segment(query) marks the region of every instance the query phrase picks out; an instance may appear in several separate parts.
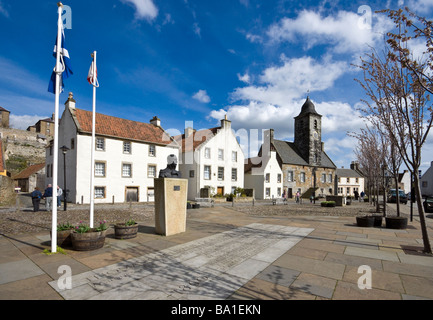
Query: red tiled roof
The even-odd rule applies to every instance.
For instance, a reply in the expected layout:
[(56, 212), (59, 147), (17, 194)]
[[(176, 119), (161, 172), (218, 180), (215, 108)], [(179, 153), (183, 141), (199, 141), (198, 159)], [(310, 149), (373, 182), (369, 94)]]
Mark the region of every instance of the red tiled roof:
[[(96, 125), (96, 135), (99, 135), (115, 137), (126, 139), (153, 143), (158, 144), (169, 145), (173, 141), (169, 135), (160, 127), (151, 124), (133, 121), (119, 118), (98, 113), (96, 113), (95, 123)], [(75, 116), (78, 123), (79, 132), (92, 133), (92, 112), (79, 109), (75, 109)]]
[(42, 164), (38, 164), (30, 166), (22, 171), (16, 175), (11, 178), (15, 179), (26, 179), (30, 177), (31, 175), (36, 173), (41, 170), (45, 167), (45, 163), (40, 163)]
[(222, 127), (214, 127), (216, 128), (205, 129), (197, 131), (195, 131), (187, 138), (185, 138), (185, 134), (179, 135), (174, 137), (174, 140), (178, 142), (178, 144), (182, 146), (182, 152), (187, 152), (194, 151), (202, 144), (206, 141), (210, 139), (217, 134), (218, 130), (222, 129), (220, 128)]

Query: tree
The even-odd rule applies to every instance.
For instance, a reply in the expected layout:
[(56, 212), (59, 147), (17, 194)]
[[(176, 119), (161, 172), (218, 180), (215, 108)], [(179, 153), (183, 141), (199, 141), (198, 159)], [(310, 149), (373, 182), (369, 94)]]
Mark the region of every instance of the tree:
[[(365, 91), (369, 100), (363, 100), (366, 106), (361, 109), (365, 118), (382, 128), (399, 154), (414, 178), (414, 186), (421, 227), (424, 246), (424, 252), (432, 254), (432, 250), (428, 236), (419, 181), (418, 172), (421, 162), (422, 148), (431, 129), (433, 118), (433, 111), (429, 94), (433, 94), (433, 55), (432, 22), (416, 15), (406, 8), (405, 11), (384, 10), (379, 12), (387, 13), (394, 23), (394, 32), (387, 33), (385, 47), (381, 55), (374, 48), (365, 58), (361, 58), (362, 63), (360, 67), (364, 72), (364, 77), (362, 81), (357, 80)], [(425, 50), (422, 57), (416, 57), (410, 49), (411, 42), (416, 39), (425, 41)], [(415, 18), (415, 22), (409, 18)]]
[[(379, 189), (385, 189), (383, 169), (384, 169), (384, 163), (383, 159), (387, 159), (387, 152), (389, 148), (389, 142), (374, 125), (372, 126), (366, 125), (366, 127), (361, 129), (360, 133), (352, 133), (350, 135), (358, 139), (358, 144), (354, 152), (360, 165), (367, 176), (369, 197), (370, 202), (373, 194), (375, 195), (374, 200), (375, 198), (374, 204), (376, 207), (376, 212), (380, 212), (379, 197)], [(386, 200), (384, 191), (384, 216), (385, 214), (385, 204)]]

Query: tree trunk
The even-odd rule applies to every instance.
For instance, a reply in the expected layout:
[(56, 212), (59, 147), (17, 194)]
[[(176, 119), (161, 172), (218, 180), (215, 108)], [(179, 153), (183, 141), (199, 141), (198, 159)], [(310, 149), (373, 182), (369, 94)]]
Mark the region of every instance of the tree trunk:
[(397, 215), (399, 218), (400, 214), (400, 200), (398, 184), (398, 176), (396, 175), (394, 175), (395, 182), (396, 188), (396, 203)]
[[(425, 217), (424, 209), (422, 204), (422, 200), (420, 187), (418, 174), (414, 174), (414, 186), (419, 216), (421, 227), (424, 249), (423, 251), (426, 253), (432, 254), (432, 251), (428, 235), (426, 222)], [(418, 172), (418, 168), (414, 168), (414, 172), (416, 173)]]

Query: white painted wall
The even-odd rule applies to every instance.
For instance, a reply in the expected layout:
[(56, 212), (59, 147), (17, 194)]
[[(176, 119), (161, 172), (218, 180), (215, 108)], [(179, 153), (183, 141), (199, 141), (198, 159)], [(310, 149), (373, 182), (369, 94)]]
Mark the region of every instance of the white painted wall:
[[(267, 157), (262, 157), (263, 165), (256, 168), (252, 168), (251, 172), (245, 174), (245, 188), (250, 189), (255, 188), (255, 198), (259, 200), (277, 198), (281, 198), (283, 190), (283, 174), (278, 162), (276, 158), (276, 151), (270, 151), (270, 155)], [(266, 194), (266, 190), (267, 188), (271, 189), (269, 195)], [(266, 174), (269, 174), (269, 182), (266, 182)], [(278, 175), (282, 175), (281, 176), (280, 182), (278, 182)], [(278, 195), (278, 188), (280, 188), (280, 195)]]

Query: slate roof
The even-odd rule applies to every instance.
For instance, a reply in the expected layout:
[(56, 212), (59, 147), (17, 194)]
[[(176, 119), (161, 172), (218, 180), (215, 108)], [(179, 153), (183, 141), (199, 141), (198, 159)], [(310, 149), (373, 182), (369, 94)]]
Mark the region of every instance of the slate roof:
[(340, 168), (341, 169), (336, 169), (336, 175), (340, 177), (356, 177), (360, 178), (363, 176), (356, 171), (352, 169), (348, 169)]
[[(145, 142), (154, 144), (167, 145), (171, 144), (174, 140), (161, 127), (148, 123), (139, 122), (106, 115), (98, 113), (96, 113), (95, 122), (96, 127), (95, 134), (101, 136), (106, 136), (135, 141)], [(79, 132), (91, 134), (92, 132), (92, 112), (74, 108), (76, 109), (71, 109), (72, 114)]]
[[(293, 142), (289, 142), (280, 140), (275, 140), (274, 138), (273, 144), (283, 164), (291, 164), (296, 165), (309, 166), (309, 163), (302, 158), (297, 148)], [(336, 168), (335, 164), (332, 161), (324, 151), (322, 151), (321, 158), (321, 162), (320, 166), (328, 168)]]
[(310, 100), (308, 96), (307, 99), (302, 107), (301, 112), (297, 117), (303, 116), (303, 115), (311, 113), (314, 114), (321, 116), (316, 112), (315, 107), (315, 106), (311, 100)]
[(19, 173), (17, 175), (13, 176), (13, 179), (26, 179), (30, 177), (31, 175), (36, 173), (41, 170), (45, 167), (45, 163), (40, 163), (42, 164), (38, 164), (30, 166)]

